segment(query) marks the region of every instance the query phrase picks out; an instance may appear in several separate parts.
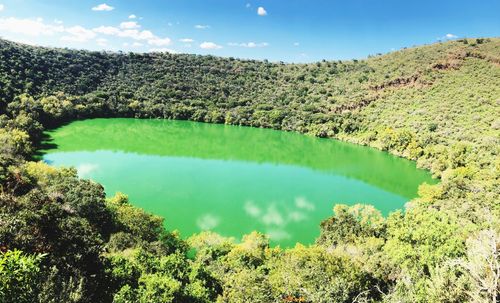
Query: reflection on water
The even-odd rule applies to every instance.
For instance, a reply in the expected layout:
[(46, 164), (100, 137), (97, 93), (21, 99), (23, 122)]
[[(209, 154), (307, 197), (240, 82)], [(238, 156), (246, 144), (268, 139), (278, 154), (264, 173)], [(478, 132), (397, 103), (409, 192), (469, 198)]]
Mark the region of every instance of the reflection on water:
[(58, 149), (46, 151), (44, 159), (55, 165), (71, 165), (76, 167), (81, 177), (92, 178), (102, 183), (110, 195), (117, 191), (128, 193), (134, 204), (164, 217), (168, 228), (180, 230), (184, 236), (203, 230), (213, 230), (227, 236), (240, 238), (242, 234), (257, 230), (267, 233), (275, 243), (288, 246), (296, 242), (311, 243), (318, 234), (320, 221), (330, 215), (334, 203), (352, 204), (360, 202), (373, 204), (385, 214), (403, 206), (405, 202), (415, 196), (418, 185), (423, 182), (433, 182), (428, 173), (416, 169), (414, 163), (371, 149), (335, 141), (270, 130), (179, 121), (120, 119), (97, 119), (76, 122), (49, 133)]

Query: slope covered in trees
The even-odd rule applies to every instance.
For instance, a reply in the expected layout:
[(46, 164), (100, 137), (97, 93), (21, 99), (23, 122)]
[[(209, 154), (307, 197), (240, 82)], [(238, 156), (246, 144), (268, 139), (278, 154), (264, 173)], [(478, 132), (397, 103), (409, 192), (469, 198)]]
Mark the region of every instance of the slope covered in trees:
[[(124, 54), (41, 48), (0, 40), (0, 302), (409, 302), (491, 302), (499, 299), (500, 149), (500, 38), (486, 39), (467, 39), (407, 49), (358, 61), (327, 61), (310, 64), (287, 64), (190, 55), (156, 54)], [(43, 130), (72, 120), (91, 117), (170, 118), (274, 128), (345, 140), (372, 146), (414, 160), (442, 180), (438, 185), (421, 185), (418, 198), (410, 202), (407, 209), (384, 218), (370, 206), (336, 206), (333, 216), (321, 222), (321, 234), (314, 246), (289, 249), (271, 248), (265, 236), (253, 232), (238, 243), (211, 233), (196, 235), (184, 242), (177, 234), (163, 230), (162, 219), (133, 208), (123, 194), (106, 200), (102, 186), (79, 178), (73, 169), (57, 169), (31, 161), (41, 143)]]

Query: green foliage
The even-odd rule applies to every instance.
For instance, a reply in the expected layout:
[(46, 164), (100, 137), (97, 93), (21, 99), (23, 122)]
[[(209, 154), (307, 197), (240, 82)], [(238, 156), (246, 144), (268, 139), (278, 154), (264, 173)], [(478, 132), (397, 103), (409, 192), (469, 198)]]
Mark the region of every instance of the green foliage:
[[(129, 234), (134, 238), (148, 242), (156, 241), (163, 229), (163, 219), (159, 217), (149, 214), (140, 209), (129, 204), (128, 197), (118, 192), (115, 196), (107, 201), (108, 208), (114, 211), (115, 219), (116, 221), (121, 223), (120, 230), (126, 231)], [(122, 247), (121, 250), (122, 250), (129, 247)]]
[[(403, 50), (358, 61), (319, 62), (314, 64), (284, 64), (206, 56), (163, 54), (110, 53), (36, 47), (0, 40), (0, 252), (0, 302), (390, 302), (491, 302), (498, 298), (498, 221), (500, 214), (499, 106), (500, 92), (500, 40), (479, 38), (453, 41)], [(162, 219), (134, 207), (122, 193), (106, 200), (103, 187), (92, 181), (79, 179), (74, 169), (56, 169), (42, 163), (32, 162), (36, 150), (45, 144), (42, 131), (74, 120), (94, 117), (122, 117), (188, 119), (205, 122), (273, 128), (344, 140), (371, 146), (415, 161), (441, 179), (438, 185), (421, 184), (418, 198), (408, 203), (407, 209), (384, 218), (373, 207), (336, 205), (333, 216), (321, 222), (320, 235), (315, 245), (290, 249), (270, 248), (267, 237), (258, 233), (250, 233), (239, 243), (209, 232), (193, 236), (184, 242), (176, 232), (165, 231)]]
[(109, 273), (113, 286), (117, 291), (114, 295), (113, 302), (211, 302), (215, 299), (216, 295), (210, 287), (213, 280), (211, 276), (204, 273), (203, 269), (196, 266), (187, 258), (185, 254), (177, 253), (162, 256), (157, 254), (150, 253), (143, 249), (138, 249), (131, 253), (124, 252), (108, 257), (110, 262)]
[(32, 256), (24, 254), (18, 250), (14, 250), (0, 253), (0, 302), (7, 303), (11, 302), (22, 303), (30, 303), (35, 301), (37, 297), (39, 289), (36, 288), (39, 287), (42, 277), (42, 273), (40, 269), (40, 263), (44, 255), (40, 255)]
[(404, 215), (400, 212), (393, 213), (387, 220), (388, 237), (385, 249), (389, 257), (404, 270), (412, 270), (413, 269), (427, 271), (444, 260), (454, 258), (462, 255), (465, 251), (464, 243), (465, 237), (456, 232), (459, 228), (457, 220), (451, 216), (433, 209), (410, 209)]
[(357, 298), (368, 290), (371, 282), (368, 274), (363, 272), (360, 267), (352, 262), (347, 256), (343, 256), (327, 251), (323, 248), (319, 247), (306, 248), (298, 244), (295, 248), (285, 251), (273, 265), (269, 275), (269, 280), (276, 297), (290, 300), (302, 300), (302, 302), (352, 302)]
[(346, 205), (337, 204), (334, 208), (335, 215), (321, 223), (321, 233), (316, 242), (320, 245), (327, 246), (334, 246), (340, 243), (354, 243), (358, 240), (368, 237), (379, 237), (384, 235), (385, 231), (385, 223), (379, 211), (376, 210), (371, 206), (356, 205), (350, 208)]

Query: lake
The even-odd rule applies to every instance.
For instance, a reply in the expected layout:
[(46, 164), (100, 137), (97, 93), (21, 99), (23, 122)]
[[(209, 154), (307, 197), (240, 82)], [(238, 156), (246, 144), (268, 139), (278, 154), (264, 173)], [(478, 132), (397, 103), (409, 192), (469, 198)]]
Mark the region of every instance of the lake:
[(417, 169), (415, 163), (374, 149), (333, 140), (310, 137), (296, 133), (254, 128), (182, 121), (113, 118), (78, 121), (48, 132), (53, 149), (45, 150), (43, 157), (46, 162), (56, 166), (75, 166), (81, 178), (90, 178), (102, 184), (109, 197), (120, 191), (128, 195), (132, 204), (164, 218), (166, 227), (171, 230), (178, 229), (184, 238), (207, 229), (237, 239), (254, 230), (266, 233), (274, 246), (291, 247), (297, 242), (310, 245), (319, 234), (319, 223), (331, 215), (333, 206), (340, 203), (352, 205), (357, 203), (372, 204), (385, 215), (394, 210), (404, 208), (405, 203), (416, 196), (418, 187), (423, 182), (436, 183), (427, 171)]

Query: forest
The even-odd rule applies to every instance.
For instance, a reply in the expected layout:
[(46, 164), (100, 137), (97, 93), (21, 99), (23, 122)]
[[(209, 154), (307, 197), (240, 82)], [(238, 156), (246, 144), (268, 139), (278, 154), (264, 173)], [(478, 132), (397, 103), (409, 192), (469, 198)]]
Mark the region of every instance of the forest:
[[(0, 303), (55, 302), (142, 302), (500, 302), (500, 38), (469, 38), (404, 49), (359, 60), (296, 64), (183, 54), (94, 52), (31, 46), (0, 39)], [(75, 168), (54, 168), (36, 159), (44, 143), (44, 131), (75, 120), (97, 117), (122, 117), (174, 119), (269, 128), (346, 141), (373, 147), (415, 161), (419, 167), (427, 169), (441, 182), (434, 185), (422, 184), (419, 188), (419, 197), (409, 202), (406, 208), (384, 217), (371, 205), (332, 205), (332, 216), (318, 223), (322, 232), (313, 246), (297, 245), (292, 248), (271, 247), (265, 235), (254, 232), (237, 241), (209, 232), (186, 236), (164, 228), (163, 219), (133, 206), (124, 192), (108, 199), (101, 184), (79, 178)]]

